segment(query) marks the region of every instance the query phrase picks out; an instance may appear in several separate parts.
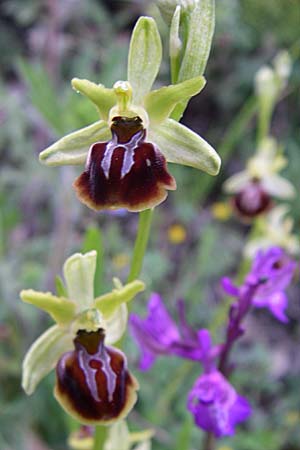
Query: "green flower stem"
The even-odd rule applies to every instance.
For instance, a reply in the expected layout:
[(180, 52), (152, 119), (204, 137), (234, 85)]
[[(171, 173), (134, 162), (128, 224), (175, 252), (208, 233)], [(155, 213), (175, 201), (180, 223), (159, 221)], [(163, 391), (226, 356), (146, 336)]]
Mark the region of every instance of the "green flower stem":
[(150, 230), (153, 212), (153, 209), (148, 209), (140, 213), (139, 219), (138, 230), (134, 247), (130, 271), (128, 278), (128, 283), (134, 281), (140, 274), (147, 245), (149, 237)]
[[(139, 219), (138, 230), (135, 242), (132, 259), (130, 271), (128, 278), (128, 282), (134, 281), (139, 275), (141, 271), (144, 257), (149, 237), (150, 230), (153, 211), (151, 208), (140, 213)], [(108, 428), (100, 425), (95, 427), (93, 450), (103, 450), (104, 445), (107, 438)], [(118, 345), (121, 346), (122, 338)]]
[(272, 117), (275, 105), (277, 100), (269, 99), (269, 101), (264, 104), (262, 104), (258, 110), (259, 114), (258, 117), (257, 138), (257, 144), (259, 145), (262, 140), (266, 137), (268, 136), (270, 130), (271, 122)]
[(104, 446), (107, 436), (108, 431), (108, 427), (100, 425), (99, 425), (95, 427), (94, 440), (93, 450), (103, 450)]
[(203, 450), (214, 450), (215, 448), (215, 438), (213, 434), (209, 432), (207, 432), (204, 439), (204, 443)]

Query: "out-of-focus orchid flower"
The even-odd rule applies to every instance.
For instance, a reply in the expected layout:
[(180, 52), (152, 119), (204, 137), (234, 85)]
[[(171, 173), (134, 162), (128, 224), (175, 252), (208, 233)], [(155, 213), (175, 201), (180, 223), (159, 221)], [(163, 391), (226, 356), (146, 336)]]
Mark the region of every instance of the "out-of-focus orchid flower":
[(273, 315), (279, 320), (283, 322), (288, 321), (285, 311), (288, 302), (285, 291), (291, 282), (296, 268), (296, 262), (291, 259), (282, 248), (276, 247), (272, 247), (264, 251), (262, 249), (257, 253), (254, 260), (250, 271), (246, 277), (242, 286), (236, 287), (227, 277), (222, 280), (223, 289), (229, 294), (239, 299), (248, 294), (249, 289), (254, 289), (251, 298), (251, 304), (256, 307), (260, 308), (264, 307), (268, 308)]
[(293, 198), (296, 192), (292, 184), (287, 180), (278, 174), (286, 165), (287, 161), (277, 147), (276, 141), (273, 138), (269, 137), (262, 141), (260, 146), (257, 152), (248, 162), (245, 170), (238, 173), (229, 178), (224, 184), (224, 190), (229, 194), (234, 194), (233, 200), (235, 208), (243, 217), (250, 218), (257, 216), (259, 214), (268, 210), (271, 205), (273, 197), (285, 200)]
[(158, 355), (174, 355), (193, 360), (200, 360), (202, 356), (202, 351), (199, 344), (197, 333), (188, 326), (185, 320), (183, 309), (182, 311), (183, 303), (180, 304), (180, 311), (181, 325), (180, 329), (167, 311), (159, 294), (153, 293), (148, 301), (148, 315), (144, 320), (135, 314), (131, 314), (129, 323), (133, 335), (141, 348), (142, 354), (140, 365), (140, 370), (147, 370), (151, 367)]
[(215, 349), (212, 345), (211, 338), (208, 330), (200, 330), (198, 335), (199, 341), (202, 351), (202, 363), (204, 368), (204, 372), (196, 381), (188, 396), (188, 409), (194, 416), (195, 423), (204, 430), (213, 433), (216, 437), (220, 437), (234, 434), (235, 430), (234, 427), (239, 423), (248, 419), (251, 413), (251, 408), (247, 400), (243, 397), (237, 394), (234, 388), (216, 367), (214, 361), (216, 356)]

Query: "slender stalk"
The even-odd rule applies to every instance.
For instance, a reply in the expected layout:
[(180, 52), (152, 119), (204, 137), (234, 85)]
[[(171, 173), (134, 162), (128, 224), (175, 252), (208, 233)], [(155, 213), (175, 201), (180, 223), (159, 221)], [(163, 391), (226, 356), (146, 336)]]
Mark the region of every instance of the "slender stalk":
[(94, 440), (93, 450), (103, 450), (104, 444), (106, 440), (107, 436), (108, 428), (104, 426), (100, 425), (99, 425), (95, 427)]
[(207, 432), (205, 436), (204, 441), (203, 450), (214, 450), (215, 446), (215, 438), (212, 432)]
[(239, 339), (243, 333), (241, 325), (245, 317), (249, 311), (251, 307), (253, 297), (256, 290), (259, 284), (255, 284), (249, 287), (246, 293), (240, 297), (236, 304), (232, 304), (229, 315), (229, 321), (226, 334), (226, 340), (220, 355), (219, 366), (219, 371), (222, 372), (225, 377), (228, 377), (229, 373), (229, 357), (233, 346), (237, 339)]
[(133, 252), (130, 271), (128, 278), (128, 282), (134, 281), (140, 274), (142, 267), (145, 253), (149, 237), (150, 230), (152, 217), (153, 213), (153, 209), (148, 209), (140, 213), (139, 219), (138, 230)]

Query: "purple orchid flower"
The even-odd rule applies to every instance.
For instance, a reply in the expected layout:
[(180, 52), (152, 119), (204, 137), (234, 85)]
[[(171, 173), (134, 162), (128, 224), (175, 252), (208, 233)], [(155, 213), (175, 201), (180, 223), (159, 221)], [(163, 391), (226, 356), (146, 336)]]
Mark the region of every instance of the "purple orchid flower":
[(284, 323), (289, 322), (285, 312), (288, 302), (285, 290), (291, 282), (296, 266), (296, 262), (289, 257), (282, 248), (276, 247), (271, 248), (257, 252), (250, 271), (246, 277), (243, 285), (240, 287), (235, 286), (229, 278), (222, 278), (222, 286), (226, 293), (235, 297), (241, 297), (250, 286), (257, 286), (253, 294), (252, 301), (252, 305), (259, 308), (265, 307), (269, 309), (273, 316)]
[(193, 360), (201, 360), (202, 353), (196, 332), (186, 323), (184, 309), (184, 305), (181, 300), (178, 304), (180, 323), (180, 329), (170, 315), (165, 307), (159, 294), (153, 293), (150, 298), (148, 304), (148, 315), (144, 320), (135, 314), (131, 314), (130, 319), (130, 325), (132, 333), (141, 348), (142, 354), (139, 366), (141, 370), (148, 370), (153, 364), (157, 356), (166, 354), (170, 355), (174, 355)]
[(233, 434), (235, 425), (247, 419), (251, 412), (251, 408), (247, 400), (236, 393), (233, 387), (216, 367), (216, 362), (224, 347), (220, 345), (212, 345), (210, 334), (208, 330), (202, 329), (196, 332), (186, 323), (183, 300), (178, 303), (180, 322), (179, 328), (170, 316), (158, 294), (152, 294), (148, 304), (148, 315), (144, 320), (135, 315), (131, 315), (130, 322), (131, 329), (142, 350), (142, 357), (140, 363), (140, 370), (148, 370), (159, 355), (173, 355), (201, 362), (204, 369), (203, 373), (196, 381), (188, 396), (187, 408), (194, 416), (195, 424), (206, 431), (212, 432), (217, 437)]
[(202, 349), (202, 363), (204, 368), (204, 372), (196, 381), (188, 396), (187, 408), (194, 416), (195, 424), (206, 431), (213, 433), (217, 438), (228, 435), (233, 435), (235, 431), (235, 425), (248, 419), (251, 413), (251, 408), (246, 398), (240, 396), (222, 374), (216, 367), (214, 362), (221, 349), (220, 347), (212, 347), (209, 331), (204, 329), (198, 333), (199, 343)]

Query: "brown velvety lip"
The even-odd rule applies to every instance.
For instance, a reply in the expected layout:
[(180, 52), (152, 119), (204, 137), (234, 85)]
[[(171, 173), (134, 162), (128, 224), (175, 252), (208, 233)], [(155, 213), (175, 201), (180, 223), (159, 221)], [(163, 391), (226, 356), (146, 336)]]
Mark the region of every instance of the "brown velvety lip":
[(112, 140), (105, 143), (95, 143), (90, 149), (85, 171), (76, 179), (73, 185), (80, 201), (95, 210), (125, 208), (134, 212), (153, 207), (164, 201), (167, 196), (167, 190), (176, 190), (176, 180), (168, 173), (166, 159), (155, 145), (145, 141), (146, 133), (142, 126), (141, 120), (137, 117), (132, 119), (116, 117), (112, 124)]
[(134, 405), (137, 399), (138, 384), (136, 380), (127, 369), (127, 363), (125, 355), (119, 350), (104, 345), (104, 334), (102, 330), (95, 332), (87, 332), (81, 329), (75, 340), (75, 350), (64, 354), (60, 359), (56, 367), (57, 381), (54, 394), (56, 398), (64, 409), (83, 424), (110, 424), (127, 415)]

